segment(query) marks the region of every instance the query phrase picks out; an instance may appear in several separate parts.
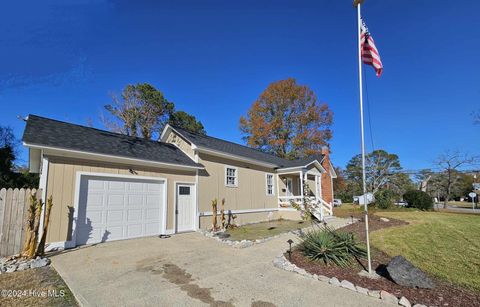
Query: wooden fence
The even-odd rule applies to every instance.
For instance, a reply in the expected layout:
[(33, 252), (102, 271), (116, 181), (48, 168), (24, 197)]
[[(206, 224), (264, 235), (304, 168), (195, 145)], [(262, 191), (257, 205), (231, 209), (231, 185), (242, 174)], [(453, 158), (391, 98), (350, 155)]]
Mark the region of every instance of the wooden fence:
[(29, 204), (29, 195), (36, 194), (37, 198), (41, 199), (41, 189), (6, 189), (4, 188), (0, 190), (0, 256), (8, 256), (18, 254), (21, 250), (25, 236), (25, 221), (27, 216)]

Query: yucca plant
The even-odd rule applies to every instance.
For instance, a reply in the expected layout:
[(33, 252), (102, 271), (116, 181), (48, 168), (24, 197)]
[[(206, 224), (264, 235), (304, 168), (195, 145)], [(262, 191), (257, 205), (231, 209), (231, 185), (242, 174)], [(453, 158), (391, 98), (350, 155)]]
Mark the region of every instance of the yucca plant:
[(338, 232), (326, 227), (323, 229), (309, 232), (304, 237), (299, 247), (304, 256), (314, 261), (320, 261), (328, 265), (332, 263), (336, 265), (344, 267), (350, 265), (354, 258), (361, 259), (366, 257), (366, 250), (356, 240), (354, 234), (343, 232)]
[[(341, 242), (344, 242), (345, 247), (347, 250), (354, 258), (359, 259), (364, 259), (367, 257), (367, 253), (366, 249), (362, 243), (358, 242), (354, 234), (353, 233), (338, 231), (333, 231), (333, 232)], [(328, 230), (331, 231), (333, 230)]]

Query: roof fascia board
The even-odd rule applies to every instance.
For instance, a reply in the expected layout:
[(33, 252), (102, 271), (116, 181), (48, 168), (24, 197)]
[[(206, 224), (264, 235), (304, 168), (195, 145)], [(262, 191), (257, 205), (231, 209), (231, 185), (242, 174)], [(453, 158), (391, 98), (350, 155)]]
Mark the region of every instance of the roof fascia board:
[(168, 124), (167, 123), (163, 130), (161, 134), (160, 139), (161, 141), (165, 142), (164, 136), (165, 137), (166, 135), (168, 130), (172, 130), (173, 128)]
[(333, 168), (333, 163), (332, 165), (331, 161), (329, 161), (330, 169), (330, 173), (332, 178), (336, 178), (338, 177), (334, 167)]
[(302, 167), (295, 167), (297, 168), (293, 168), (285, 169), (285, 171), (278, 172), (280, 171), (278, 169), (276, 173), (279, 175), (282, 175), (297, 174), (300, 172), (305, 172), (306, 174), (306, 169)]
[(243, 157), (223, 152), (209, 149), (202, 147), (196, 147), (196, 149), (195, 150), (201, 153), (204, 153), (219, 157), (225, 158), (238, 161), (244, 162), (269, 168), (277, 168), (278, 166), (279, 165), (269, 163), (261, 162), (256, 160)]
[(277, 173), (281, 173), (287, 171), (295, 170), (299, 170), (307, 168), (309, 166), (314, 163), (318, 167), (321, 172), (325, 172), (326, 174), (326, 170), (325, 169), (318, 160), (315, 160), (303, 166), (297, 166), (293, 167), (281, 168), (277, 169)]
[(47, 155), (49, 150), (51, 154), (60, 154), (60, 156), (79, 158), (83, 157), (89, 159), (95, 158), (98, 160), (107, 162), (128, 163), (135, 163), (139, 165), (148, 166), (160, 167), (167, 168), (185, 170), (191, 170), (204, 169), (204, 167), (196, 166), (189, 166), (177, 164), (168, 163), (139, 159), (117, 156), (96, 153), (62, 148), (46, 146), (34, 144), (23, 142), (24, 146), (31, 148), (43, 149)]

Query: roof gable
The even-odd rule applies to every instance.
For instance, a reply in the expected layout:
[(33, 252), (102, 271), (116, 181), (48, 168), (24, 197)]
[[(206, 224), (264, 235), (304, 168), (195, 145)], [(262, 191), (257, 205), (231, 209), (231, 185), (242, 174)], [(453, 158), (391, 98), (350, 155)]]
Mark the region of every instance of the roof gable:
[(313, 163), (319, 164), (319, 169), (325, 171), (321, 165), (324, 155), (313, 155), (305, 158), (294, 160), (289, 160), (278, 157), (272, 154), (266, 153), (260, 150), (210, 136), (198, 134), (175, 126), (167, 125), (162, 134), (162, 141), (168, 135), (167, 131), (170, 129), (174, 131), (193, 145), (196, 149), (201, 151), (204, 150), (214, 151), (228, 155), (232, 157), (240, 157), (272, 165), (275, 168), (289, 168), (306, 167)]
[(162, 141), (165, 135), (167, 135), (166, 131), (170, 129), (174, 130), (189, 142), (194, 145), (195, 148), (200, 151), (205, 150), (215, 151), (227, 154), (233, 156), (238, 156), (272, 165), (272, 167), (280, 167), (289, 163), (291, 161), (266, 153), (259, 150), (235, 143), (210, 136), (194, 133), (178, 127), (167, 125), (167, 126), (162, 134)]

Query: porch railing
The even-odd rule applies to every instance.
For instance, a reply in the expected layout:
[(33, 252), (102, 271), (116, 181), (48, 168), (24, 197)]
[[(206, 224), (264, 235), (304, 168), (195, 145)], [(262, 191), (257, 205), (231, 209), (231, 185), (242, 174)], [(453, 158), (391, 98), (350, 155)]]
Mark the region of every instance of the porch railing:
[(284, 208), (288, 208), (291, 207), (291, 203), (293, 202), (299, 205), (303, 203), (303, 197), (301, 196), (279, 196), (279, 206)]
[(292, 208), (292, 202), (298, 205), (303, 204), (303, 200), (304, 198), (308, 201), (313, 204), (314, 212), (312, 212), (318, 219), (323, 220), (324, 217), (328, 215), (333, 215), (333, 206), (321, 198), (314, 197), (290, 196), (279, 196), (279, 206), (283, 208)]

